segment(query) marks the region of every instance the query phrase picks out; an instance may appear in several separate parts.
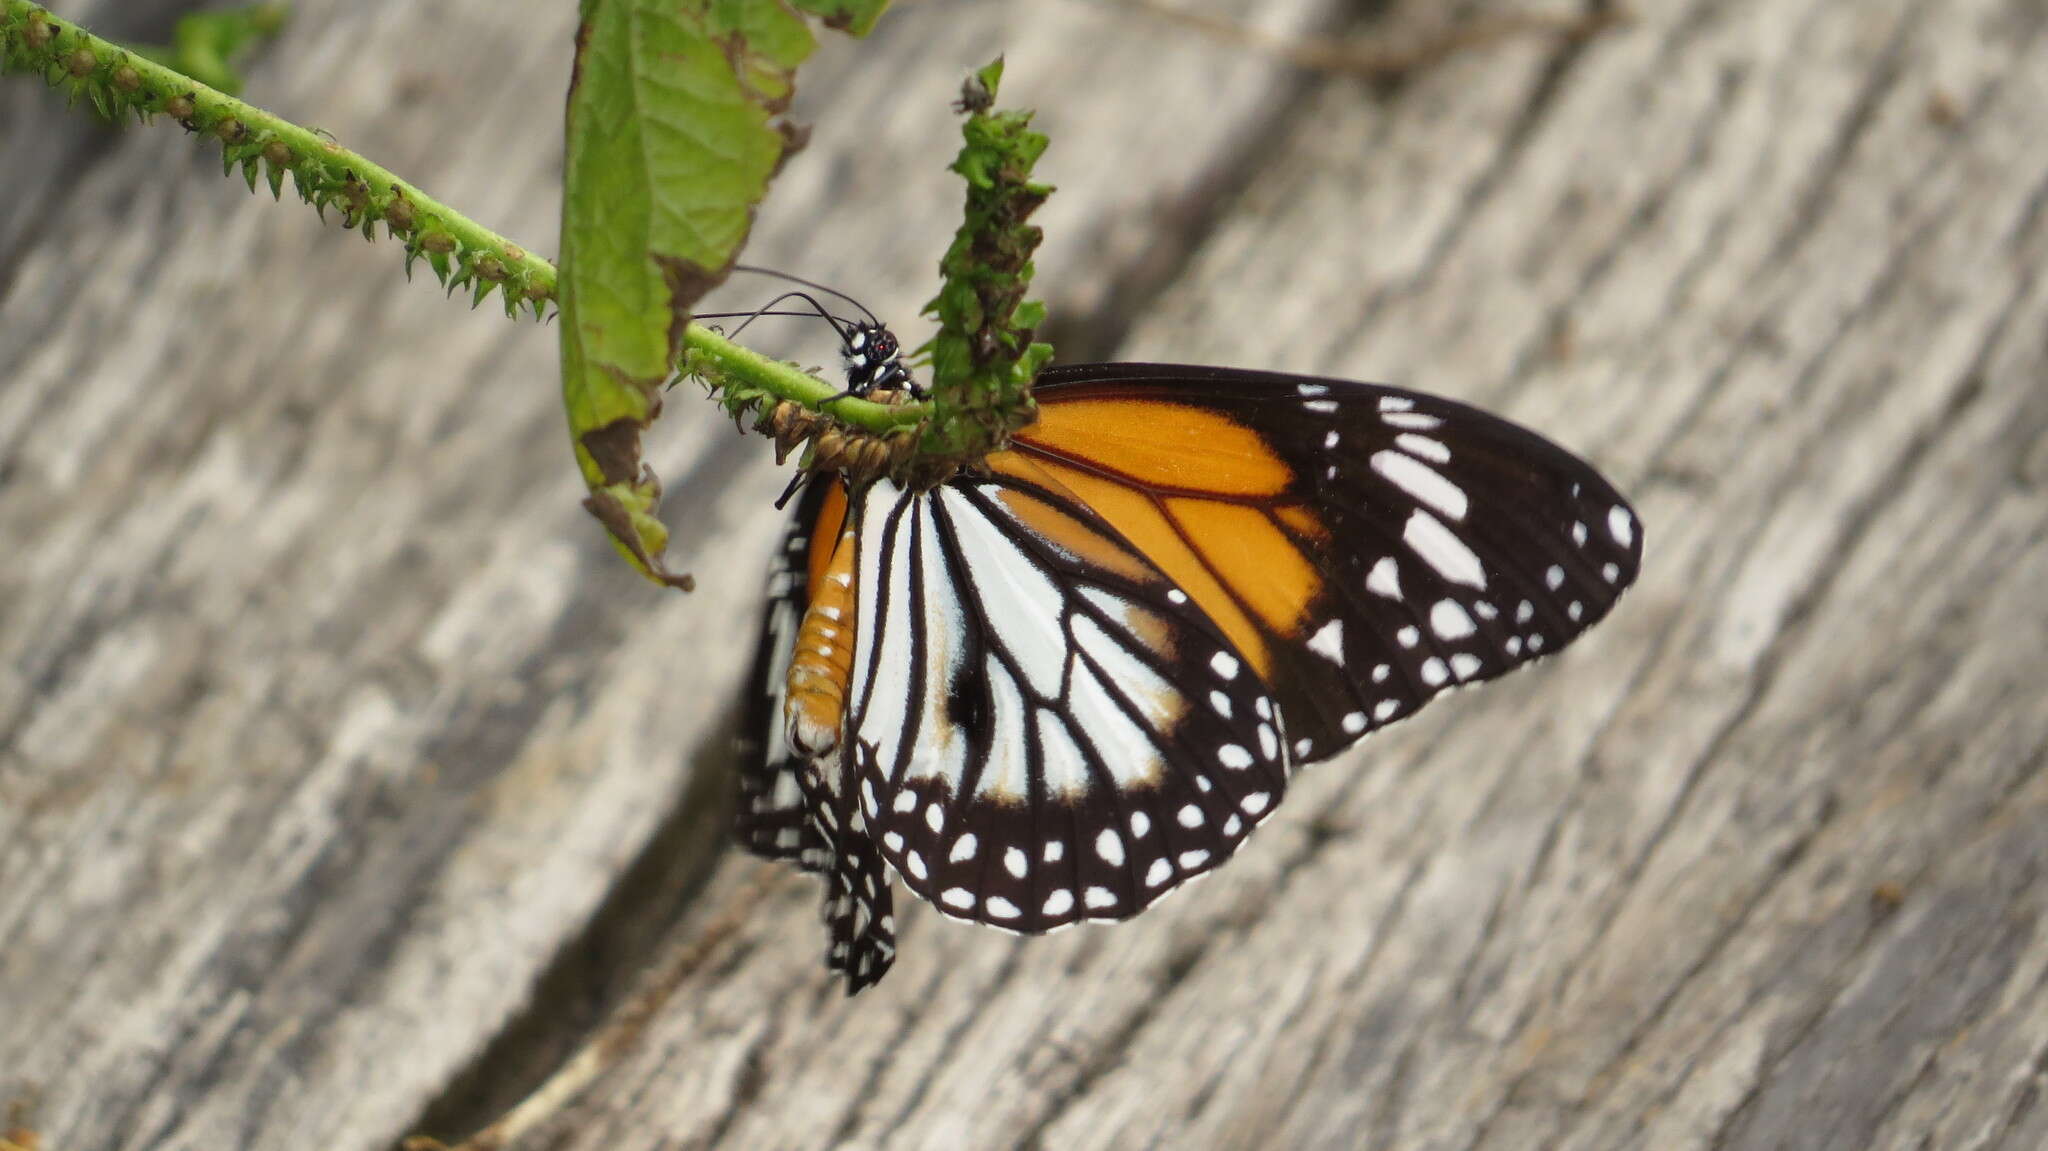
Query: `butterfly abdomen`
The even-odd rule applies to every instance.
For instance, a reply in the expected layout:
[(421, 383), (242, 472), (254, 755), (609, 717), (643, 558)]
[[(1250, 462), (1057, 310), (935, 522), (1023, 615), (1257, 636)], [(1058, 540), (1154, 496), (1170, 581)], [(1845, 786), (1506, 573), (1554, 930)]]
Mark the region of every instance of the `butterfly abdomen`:
[(788, 671), (784, 713), (788, 739), (795, 751), (813, 758), (827, 756), (837, 749), (851, 674), (855, 633), (854, 604), (852, 593), (854, 550), (851, 529), (843, 533), (830, 561), (819, 575), (797, 637), (795, 653)]

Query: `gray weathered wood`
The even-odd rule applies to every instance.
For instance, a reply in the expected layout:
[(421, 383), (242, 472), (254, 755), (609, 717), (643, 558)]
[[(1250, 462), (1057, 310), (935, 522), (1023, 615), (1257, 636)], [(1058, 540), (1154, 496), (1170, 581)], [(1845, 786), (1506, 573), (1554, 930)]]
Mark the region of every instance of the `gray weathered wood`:
[[(1132, 924), (1022, 941), (905, 909), (898, 970), (850, 1003), (822, 976), (811, 886), (778, 881), (543, 1145), (615, 1148), (702, 1146), (2036, 1147), (2045, 1144), (2048, 764), (2048, 213), (2048, 14), (2037, 0), (1638, 0), (1636, 26), (1576, 49), (1524, 42), (1458, 56), (1381, 99), (1352, 80), (1306, 77), (1167, 26), (1089, 6), (906, 5), (871, 46), (831, 45), (806, 90), (818, 133), (763, 212), (756, 258), (853, 284), (887, 315), (908, 316), (951, 221), (949, 91), (963, 69), (999, 49), (1055, 134), (1042, 285), (1120, 355), (1255, 364), (1403, 381), (1496, 406), (1591, 456), (1637, 497), (1650, 533), (1643, 586), (1566, 659), (1454, 701), (1299, 780), (1288, 806), (1226, 870)], [(552, 393), (552, 332), (511, 326), (393, 282), (391, 256), (227, 188), (161, 129), (44, 158), (63, 133), (12, 131), (41, 96), (10, 85), (0, 107), (0, 815), (0, 1096), (37, 1095), (36, 1124), (54, 1147), (380, 1145), (421, 1123), (466, 1126), (544, 1069), (649, 955), (731, 910), (758, 866), (714, 849), (717, 777), (777, 481), (760, 448), (679, 401), (654, 447), (697, 596), (663, 594), (624, 572), (580, 512)], [(519, 236), (550, 236), (566, 12), (471, 1), (309, 4), (252, 87)], [(1410, 4), (1357, 29), (1414, 28), (1438, 17)], [(1322, 6), (1303, 0), (1259, 20), (1313, 25)]]

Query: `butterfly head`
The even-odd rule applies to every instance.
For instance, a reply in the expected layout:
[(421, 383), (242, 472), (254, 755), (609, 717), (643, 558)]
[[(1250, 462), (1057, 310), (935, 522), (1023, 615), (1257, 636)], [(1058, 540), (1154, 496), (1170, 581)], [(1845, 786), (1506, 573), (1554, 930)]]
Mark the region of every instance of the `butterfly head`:
[(877, 389), (908, 391), (914, 398), (923, 398), (924, 392), (904, 364), (899, 339), (878, 319), (865, 322), (847, 322), (842, 341), (849, 394), (863, 398)]

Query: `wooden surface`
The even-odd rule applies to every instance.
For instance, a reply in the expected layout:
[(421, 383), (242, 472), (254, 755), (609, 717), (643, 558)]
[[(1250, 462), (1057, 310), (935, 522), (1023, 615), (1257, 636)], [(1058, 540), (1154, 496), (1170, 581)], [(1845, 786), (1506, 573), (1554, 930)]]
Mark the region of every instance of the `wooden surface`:
[[(780, 481), (764, 450), (680, 394), (652, 445), (693, 597), (630, 576), (581, 510), (553, 385), (553, 331), (474, 313), (397, 278), (394, 254), (242, 193), (174, 130), (100, 134), (21, 80), (0, 90), (0, 1085), (52, 1148), (384, 1147), (406, 1132), (472, 1130), (548, 1073), (668, 947), (739, 911), (631, 1053), (531, 1145), (570, 1148), (786, 1147), (2031, 1148), (2048, 1144), (2048, 594), (2048, 148), (2048, 9), (2038, 0), (1635, 0), (1636, 25), (1576, 49), (1536, 39), (1465, 53), (1389, 91), (1298, 71), (1148, 18), (1079, 2), (905, 4), (870, 45), (830, 44), (805, 81), (814, 142), (782, 175), (749, 256), (845, 284), (907, 322), (955, 215), (950, 96), (962, 72), (1000, 50), (1055, 139), (1041, 276), (1070, 359), (1106, 354), (1272, 366), (1402, 382), (1493, 405), (1590, 456), (1637, 499), (1650, 541), (1642, 586), (1570, 656), (1453, 701), (1297, 781), (1290, 802), (1227, 870), (1131, 924), (1025, 941), (907, 910), (895, 973), (850, 1003), (823, 975), (814, 891), (723, 848), (726, 747)], [(330, 131), (517, 238), (549, 246), (572, 5), (302, 0), (296, 24), (250, 76), (253, 98)], [(1445, 19), (1437, 5), (1241, 4), (1264, 25), (1400, 37)], [(58, 11), (132, 35), (158, 31), (177, 4), (81, 0)]]

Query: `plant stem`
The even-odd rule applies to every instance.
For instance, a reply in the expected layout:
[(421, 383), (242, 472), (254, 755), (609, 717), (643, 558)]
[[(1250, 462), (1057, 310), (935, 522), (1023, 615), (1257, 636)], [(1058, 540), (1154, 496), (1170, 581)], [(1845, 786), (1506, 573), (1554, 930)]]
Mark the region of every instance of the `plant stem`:
[[(0, 72), (36, 73), (77, 100), (84, 98), (110, 120), (132, 112), (145, 123), (160, 113), (221, 144), (227, 171), (240, 165), (253, 191), (259, 174), (266, 176), (276, 196), (287, 172), (300, 196), (323, 213), (331, 205), (342, 213), (343, 224), (371, 236), (376, 222), (405, 243), (408, 271), (422, 259), (450, 291), (471, 287), (475, 305), (497, 290), (509, 314), (541, 315), (555, 291), (555, 265), (443, 204), (381, 166), (323, 136), (85, 31), (28, 0), (0, 0)], [(812, 410), (839, 391), (825, 381), (733, 343), (695, 323), (685, 333), (688, 349), (717, 366), (727, 378)], [(923, 405), (888, 406), (848, 398), (830, 405), (830, 416), (865, 431), (883, 432), (922, 420)]]

